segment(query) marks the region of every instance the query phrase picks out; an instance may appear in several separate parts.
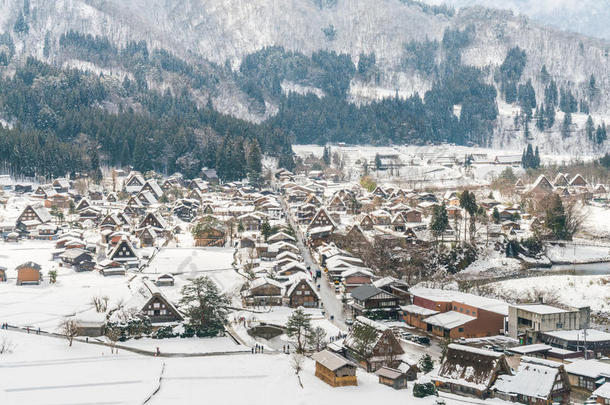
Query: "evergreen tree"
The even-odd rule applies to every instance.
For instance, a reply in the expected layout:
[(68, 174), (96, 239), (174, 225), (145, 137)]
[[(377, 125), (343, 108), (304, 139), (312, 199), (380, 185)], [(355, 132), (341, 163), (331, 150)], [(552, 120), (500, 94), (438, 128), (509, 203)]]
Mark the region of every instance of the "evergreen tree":
[(525, 84), (519, 86), (518, 94), (519, 104), (529, 118), (532, 114), (532, 109), (536, 107), (536, 98), (534, 89), (530, 78)]
[(255, 186), (258, 186), (260, 182), (262, 170), (262, 153), (258, 142), (255, 138), (249, 143), (248, 153), (246, 159), (246, 169), (249, 179), (253, 182)]
[(540, 166), (541, 161), (540, 159), (539, 148), (537, 145), (535, 149), (533, 164), (535, 165), (532, 167), (537, 168), (541, 167)]
[(540, 79), (543, 84), (547, 84), (550, 80), (550, 75), (547, 70), (546, 65), (543, 65), (541, 69), (540, 75)]
[(430, 228), (433, 235), (435, 239), (442, 238), (449, 224), (448, 216), (444, 202), (440, 205), (434, 206), (432, 218), (430, 224)]
[(329, 146), (325, 146), (323, 150), (323, 161), (326, 166), (330, 166), (331, 164), (331, 150)]
[(547, 105), (546, 109), (544, 110), (545, 114), (545, 127), (550, 129), (551, 128), (552, 128), (555, 122), (555, 109), (553, 106)]
[(511, 81), (511, 82), (506, 83), (504, 86), (504, 92), (505, 100), (508, 104), (512, 104), (516, 102), (517, 100), (517, 87), (516, 83)]
[(572, 120), (571, 114), (569, 111), (564, 114), (564, 119), (562, 123), (561, 132), (561, 134), (564, 139), (568, 137), (569, 137), (571, 131), (570, 126), (571, 128)]
[(494, 223), (499, 224), (500, 222), (500, 215), (498, 210), (497, 207), (494, 207), (493, 209), (492, 216)]
[(541, 104), (541, 106), (537, 108), (536, 113), (535, 120), (536, 118), (536, 126), (539, 131), (544, 131), (545, 127), (545, 115), (544, 104)]
[(269, 237), (270, 237), (272, 233), (272, 229), (267, 219), (265, 219), (262, 224), (261, 227), (261, 233), (264, 238), (264, 239), (266, 243)]
[(46, 59), (47, 58), (50, 56), (50, 46), (51, 48), (50, 39), (50, 34), (47, 30), (47, 32), (45, 36), (43, 50), (43, 55)]
[(206, 276), (200, 276), (191, 281), (191, 283), (183, 286), (181, 292), (181, 298), (179, 304), (188, 321), (188, 326), (196, 330), (198, 336), (216, 336), (224, 330), (224, 326), (227, 322), (228, 308), (230, 304), (230, 300), (220, 291), (215, 282)]
[(602, 122), (602, 124), (597, 127), (596, 134), (595, 136), (597, 144), (602, 144), (607, 138), (606, 126), (604, 122)]
[(418, 363), (419, 367), (420, 370), (425, 374), (426, 374), (433, 370), (434, 366), (434, 362), (429, 354), (424, 354), (420, 359)]
[(585, 129), (587, 138), (589, 142), (596, 142), (596, 136), (594, 123), (592, 117), (589, 115), (587, 119)]
[(375, 159), (374, 161), (376, 170), (380, 170), (382, 164), (381, 161), (380, 155), (378, 153), (375, 155)]
[(303, 308), (298, 307), (291, 315), (288, 319), (286, 325), (286, 335), (295, 341), (295, 344), (297, 353), (304, 353), (306, 346), (307, 338), (311, 333), (312, 328), (310, 316), (304, 312)]
[(15, 32), (19, 34), (27, 34), (29, 31), (29, 26), (25, 19), (25, 18), (22, 11), (20, 11), (18, 15), (17, 19), (13, 27), (14, 32)]
[(556, 107), (558, 102), (558, 89), (556, 84), (554, 80), (551, 80), (550, 84), (545, 88), (545, 95), (544, 99), (545, 99), (544, 103), (549, 107)]

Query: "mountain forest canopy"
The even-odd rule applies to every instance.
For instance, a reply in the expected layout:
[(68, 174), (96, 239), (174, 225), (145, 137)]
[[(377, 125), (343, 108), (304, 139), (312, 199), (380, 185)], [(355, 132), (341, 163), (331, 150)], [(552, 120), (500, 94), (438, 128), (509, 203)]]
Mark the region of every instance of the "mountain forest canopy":
[[(378, 81), (381, 68), (374, 52), (361, 53), (356, 61), (349, 55), (323, 49), (309, 55), (277, 46), (266, 47), (244, 57), (236, 70), (229, 63), (221, 66), (203, 59), (185, 60), (164, 49), (150, 49), (146, 41), (131, 41), (119, 46), (105, 37), (68, 31), (54, 41), (46, 35), (43, 53), (55, 61), (76, 59), (89, 62), (100, 68), (128, 72), (122, 78), (67, 68), (30, 57), (22, 61), (15, 57), (14, 32), (0, 35), (0, 71), (7, 69), (0, 80), (0, 117), (10, 126), (0, 129), (0, 163), (5, 171), (28, 176), (55, 176), (73, 172), (96, 172), (100, 164), (125, 166), (168, 173), (179, 171), (188, 177), (197, 176), (202, 167), (215, 167), (223, 180), (234, 180), (255, 174), (261, 167), (259, 155), (264, 153), (278, 158), (281, 166), (293, 169), (291, 143), (325, 143), (341, 142), (370, 145), (449, 143), (488, 146), (498, 115), (496, 87), (507, 102), (518, 103), (525, 112), (527, 129), (529, 120), (535, 117), (537, 129), (543, 130), (553, 125), (555, 106), (570, 113), (588, 107), (584, 99), (580, 103), (568, 88), (559, 87), (543, 66), (540, 76), (545, 84), (544, 93), (537, 97), (531, 79), (523, 76), (527, 55), (520, 47), (510, 48), (502, 65), (495, 72), (463, 64), (460, 52), (474, 40), (475, 28), (469, 25), (461, 29), (446, 29), (441, 39), (405, 43), (401, 65), (405, 71), (416, 71), (429, 77), (433, 83), (424, 94), (415, 93), (408, 97), (395, 96), (360, 104), (350, 102), (350, 88), (353, 81)], [(249, 110), (266, 119), (255, 123), (217, 112), (212, 100), (228, 81), (246, 97)], [(589, 137), (605, 141), (605, 132), (595, 130)], [(596, 84), (594, 76), (588, 81), (589, 92), (595, 96)]]

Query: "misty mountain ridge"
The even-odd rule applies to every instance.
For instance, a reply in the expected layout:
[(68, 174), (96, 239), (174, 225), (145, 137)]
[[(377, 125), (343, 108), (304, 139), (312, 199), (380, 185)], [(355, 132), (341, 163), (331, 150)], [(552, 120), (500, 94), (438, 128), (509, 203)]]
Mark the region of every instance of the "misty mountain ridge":
[[(121, 48), (131, 41), (145, 41), (150, 50), (165, 49), (191, 66), (200, 85), (191, 91), (200, 106), (210, 100), (218, 111), (254, 122), (262, 122), (275, 116), (282, 107), (277, 93), (269, 87), (251, 89), (243, 71), (243, 60), (265, 47), (275, 46), (310, 57), (321, 50), (347, 54), (357, 67), (363, 55), (374, 55), (374, 61), (367, 71), (353, 74), (348, 84), (345, 98), (356, 105), (364, 105), (384, 98), (422, 96), (439, 80), (441, 65), (454, 62), (455, 55), (442, 47), (446, 32), (469, 32), (469, 38), (455, 50), (459, 63), (480, 69), (480, 80), (497, 89), (498, 116), (494, 121), (491, 138), (471, 139), (486, 146), (521, 148), (527, 142), (542, 143), (550, 150), (574, 148), (583, 153), (601, 150), (584, 139), (584, 122), (590, 113), (596, 125), (610, 121), (610, 85), (609, 58), (610, 42), (542, 26), (511, 12), (472, 7), (455, 10), (444, 7), (434, 7), (410, 0), (379, 0), (373, 8), (367, 0), (265, 0), (254, 2), (242, 0), (188, 0), (178, 3), (167, 0), (136, 1), (100, 0), (27, 1), (27, 31), (15, 32), (15, 25), (24, 11), (24, 0), (0, 0), (0, 7), (7, 11), (0, 16), (0, 31), (11, 34), (14, 44), (14, 64), (30, 55), (58, 66), (75, 67), (122, 80), (126, 77), (134, 79), (135, 65), (95, 60), (60, 44), (61, 37), (70, 31), (105, 38), (114, 46)], [(578, 107), (569, 126), (568, 140), (560, 132), (562, 112), (550, 128), (537, 129), (532, 123), (526, 134), (515, 118), (519, 109), (504, 102), (497, 72), (509, 51), (517, 46), (525, 51), (526, 61), (517, 84), (531, 81), (539, 105), (550, 79), (541, 77), (542, 67), (559, 88), (569, 89), (578, 103), (586, 104), (582, 111)], [(280, 81), (281, 93), (295, 92), (323, 97), (327, 95), (320, 79), (323, 67), (318, 60), (303, 74), (286, 74)], [(144, 77), (152, 90), (176, 89), (185, 84), (184, 73), (159, 69), (154, 74), (149, 69)], [(587, 90), (593, 76), (597, 93), (592, 97)], [(432, 60), (427, 67), (418, 65), (424, 56)]]

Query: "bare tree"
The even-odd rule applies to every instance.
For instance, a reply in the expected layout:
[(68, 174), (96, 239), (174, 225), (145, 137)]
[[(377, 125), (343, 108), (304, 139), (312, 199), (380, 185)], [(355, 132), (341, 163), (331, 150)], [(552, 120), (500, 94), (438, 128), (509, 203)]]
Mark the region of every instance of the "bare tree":
[(117, 341), (120, 339), (121, 335), (120, 329), (112, 327), (108, 327), (105, 332), (105, 336), (110, 340), (111, 348), (111, 353), (114, 353), (116, 346)]
[(12, 353), (15, 347), (15, 346), (12, 342), (12, 341), (8, 336), (4, 336), (0, 341), (0, 355), (4, 354), (8, 354)]
[(73, 340), (78, 334), (78, 326), (76, 320), (67, 318), (60, 323), (60, 330), (61, 334), (65, 336), (69, 343), (70, 348), (72, 346)]
[(291, 357), (290, 362), (293, 369), (294, 369), (298, 379), (299, 384), (303, 389), (303, 385), (300, 376), (300, 372), (303, 368), (304, 361), (304, 357), (301, 353), (295, 352), (291, 355)]
[(313, 328), (307, 337), (308, 343), (311, 349), (312, 350), (319, 351), (323, 349), (327, 344), (326, 339), (326, 332), (323, 328), (318, 326), (318, 327)]
[(103, 313), (107, 311), (108, 305), (109, 297), (105, 296), (96, 296), (92, 297), (91, 303), (95, 308), (97, 313)]

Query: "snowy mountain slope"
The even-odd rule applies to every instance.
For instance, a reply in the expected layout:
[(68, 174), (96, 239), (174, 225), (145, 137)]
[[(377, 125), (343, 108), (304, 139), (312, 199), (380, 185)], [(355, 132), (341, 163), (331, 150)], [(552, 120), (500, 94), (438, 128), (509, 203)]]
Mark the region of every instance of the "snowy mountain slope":
[(421, 0), (432, 5), (445, 4), (452, 7), (465, 7), (477, 5), (493, 8), (512, 10), (516, 13), (526, 15), (539, 22), (550, 25), (563, 30), (581, 33), (587, 35), (603, 38), (610, 39), (610, 26), (608, 22), (610, 18), (610, 0)]
[[(395, 95), (406, 97), (416, 92), (422, 94), (431, 87), (433, 79), (403, 66), (404, 44), (410, 41), (442, 40), (446, 28), (464, 28), (472, 23), (476, 28), (475, 38), (462, 54), (462, 61), (485, 69), (491, 83), (496, 69), (502, 62), (508, 50), (516, 45), (526, 50), (528, 61), (522, 78), (531, 78), (540, 101), (544, 88), (538, 77), (543, 64), (560, 86), (570, 86), (577, 97), (584, 93), (587, 80), (594, 74), (600, 93), (599, 100), (592, 106), (592, 113), (600, 117), (610, 115), (610, 42), (561, 31), (534, 23), (528, 19), (505, 11), (495, 11), (478, 7), (461, 9), (455, 15), (427, 10), (416, 3), (403, 0), (337, 0), (337, 5), (320, 8), (314, 0), (185, 0), (178, 2), (170, 0), (29, 0), (29, 33), (23, 34), (13, 33), (13, 26), (24, 6), (24, 0), (0, 0), (0, 32), (12, 32), (18, 55), (33, 55), (43, 59), (44, 37), (49, 35), (56, 48), (60, 35), (70, 30), (104, 36), (116, 43), (123, 44), (130, 40), (146, 40), (151, 48), (164, 48), (191, 62), (211, 61), (221, 66), (228, 62), (236, 70), (243, 57), (266, 46), (276, 45), (309, 54), (322, 48), (350, 54), (356, 63), (361, 52), (374, 52), (380, 74), (376, 82), (353, 80), (349, 94), (349, 100), (358, 103)], [(264, 117), (249, 110), (245, 99), (233, 84), (222, 82), (214, 98), (214, 105), (222, 111), (257, 122), (274, 112), (274, 105), (269, 105)], [(71, 60), (70, 65), (100, 71), (89, 64)], [(509, 115), (498, 121), (499, 133), (513, 117)], [(112, 72), (118, 76), (128, 72)], [(510, 142), (520, 141), (518, 136)]]

